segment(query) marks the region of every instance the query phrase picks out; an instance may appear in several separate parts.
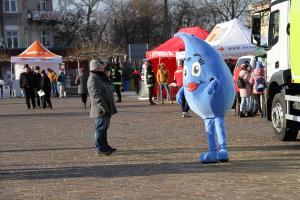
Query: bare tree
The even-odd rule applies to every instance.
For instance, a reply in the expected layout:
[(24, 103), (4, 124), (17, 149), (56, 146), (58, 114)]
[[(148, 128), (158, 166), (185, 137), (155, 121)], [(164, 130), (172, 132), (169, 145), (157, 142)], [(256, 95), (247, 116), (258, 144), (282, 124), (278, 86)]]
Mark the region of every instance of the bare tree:
[(252, 0), (200, 0), (200, 4), (201, 2), (208, 10), (210, 12), (215, 15), (216, 19), (223, 21), (227, 21), (231, 20), (235, 18), (238, 18), (244, 14), (247, 8), (247, 7), (251, 1)]
[(111, 37), (113, 43), (119, 46), (126, 47), (130, 43), (144, 43), (161, 42), (163, 26), (163, 4), (158, 0), (154, 0), (150, 1), (146, 0), (107, 0), (105, 2), (114, 13), (111, 20), (109, 24)]
[[(59, 9), (64, 15), (65, 21), (58, 26), (58, 38), (67, 46), (83, 46), (96, 49), (100, 48), (102, 44), (125, 49), (129, 43), (147, 43), (151, 46), (156, 46), (173, 35), (180, 28), (184, 26), (200, 26), (210, 31), (216, 24), (236, 18), (240, 18), (244, 17), (248, 14), (248, 3), (253, 2), (271, 1), (269, 0), (175, 0), (82, 0), (57, 0)], [(165, 16), (169, 17), (165, 21)], [(168, 7), (165, 6), (167, 1)]]
[[(98, 48), (102, 40), (103, 35), (107, 26), (109, 17), (110, 16), (109, 11), (99, 8), (99, 4), (103, 1), (101, 0), (58, 0), (58, 7), (60, 11), (64, 14), (64, 22), (58, 26), (60, 36), (67, 41), (68, 41), (69, 45), (72, 43), (72, 40), (80, 38), (80, 41), (83, 46), (90, 47)], [(73, 44), (79, 42), (77, 41), (73, 41)]]

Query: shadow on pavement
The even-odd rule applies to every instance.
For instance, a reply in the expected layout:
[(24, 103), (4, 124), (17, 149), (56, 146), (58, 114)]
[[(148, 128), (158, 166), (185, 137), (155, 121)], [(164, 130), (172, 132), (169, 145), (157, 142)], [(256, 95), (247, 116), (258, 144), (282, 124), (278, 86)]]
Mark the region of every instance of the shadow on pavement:
[(280, 172), (290, 170), (298, 170), (300, 159), (274, 159), (256, 160), (234, 161), (228, 163), (212, 164), (204, 165), (197, 162), (160, 163), (140, 164), (130, 164), (110, 165), (90, 166), (68, 167), (44, 168), (34, 168), (11, 170), (0, 170), (0, 180), (26, 180), (57, 179), (74, 178), (97, 177), (108, 178), (138, 176), (148, 176), (166, 174), (188, 174), (193, 173), (197, 174), (206, 173), (220, 173), (224, 172), (229, 173), (235, 173), (239, 174), (244, 173), (277, 172)]
[(300, 142), (299, 145), (288, 145), (266, 146), (252, 146), (236, 147), (229, 147), (229, 151), (272, 151), (289, 150), (300, 150)]
[(59, 113), (50, 113), (51, 111), (50, 109), (49, 112), (45, 113), (28, 113), (4, 114), (0, 114), (0, 118), (7, 118), (12, 117), (16, 118), (31, 117), (35, 116), (42, 117), (49, 117), (66, 116), (87, 116), (90, 114), (87, 112), (75, 112)]
[[(138, 149), (124, 150), (118, 151), (118, 155), (137, 155), (142, 154), (140, 155), (155, 154), (161, 154), (180, 153), (191, 153), (199, 151), (200, 152), (208, 150), (205, 148), (176, 148), (172, 149), (168, 148), (170, 149)], [(300, 150), (300, 144), (298, 145), (292, 145), (270, 146), (259, 146), (237, 147), (229, 147), (229, 152), (250, 151), (271, 151), (292, 150)], [(6, 153), (25, 152), (30, 152), (51, 151), (61, 151), (78, 150), (82, 150), (93, 149), (96, 147), (90, 146), (88, 147), (73, 147), (55, 148), (51, 148), (29, 149), (16, 149), (0, 150), (0, 153)]]

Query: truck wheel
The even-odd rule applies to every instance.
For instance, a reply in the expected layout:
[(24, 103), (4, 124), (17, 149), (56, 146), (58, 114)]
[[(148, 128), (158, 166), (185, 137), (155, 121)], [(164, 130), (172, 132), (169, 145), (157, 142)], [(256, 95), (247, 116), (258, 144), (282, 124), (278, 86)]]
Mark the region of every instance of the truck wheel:
[(271, 120), (272, 122), (273, 130), (278, 139), (282, 141), (287, 141), (296, 140), (298, 132), (298, 130), (291, 127), (290, 122), (285, 118), (286, 110), (286, 106), (284, 102), (284, 99), (282, 98), (280, 93), (279, 93), (275, 95), (272, 103)]

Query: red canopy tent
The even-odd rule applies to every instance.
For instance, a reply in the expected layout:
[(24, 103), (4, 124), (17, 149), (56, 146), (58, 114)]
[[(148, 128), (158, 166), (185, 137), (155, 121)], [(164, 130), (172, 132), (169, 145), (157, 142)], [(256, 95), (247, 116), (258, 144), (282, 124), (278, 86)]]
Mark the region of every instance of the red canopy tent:
[[(172, 37), (164, 43), (157, 47), (153, 49), (146, 52), (146, 58), (150, 60), (153, 66), (153, 70), (155, 74), (156, 75), (158, 68), (158, 64), (160, 63), (164, 63), (169, 71), (170, 73), (169, 83), (173, 82), (174, 78), (174, 73), (176, 69), (176, 52), (183, 51), (185, 50), (184, 44), (182, 40), (180, 38)], [(186, 28), (182, 28), (177, 32), (183, 32), (192, 34), (198, 37), (203, 40), (207, 39), (206, 38), (209, 34), (209, 32), (204, 29), (200, 27), (188, 27)], [(156, 90), (154, 90), (155, 92), (156, 94)]]

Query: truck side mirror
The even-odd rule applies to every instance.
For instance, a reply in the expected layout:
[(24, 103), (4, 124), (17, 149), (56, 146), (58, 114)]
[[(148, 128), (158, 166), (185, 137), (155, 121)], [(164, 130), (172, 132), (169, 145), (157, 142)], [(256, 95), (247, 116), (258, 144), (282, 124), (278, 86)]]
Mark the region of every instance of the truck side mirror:
[(259, 46), (261, 45), (261, 17), (260, 13), (255, 13), (252, 17), (252, 29), (251, 42), (256, 45)]

